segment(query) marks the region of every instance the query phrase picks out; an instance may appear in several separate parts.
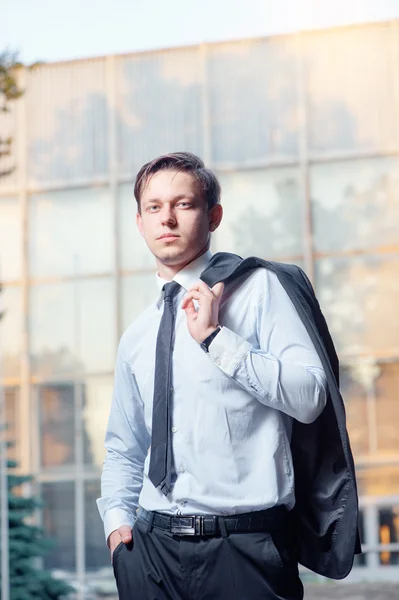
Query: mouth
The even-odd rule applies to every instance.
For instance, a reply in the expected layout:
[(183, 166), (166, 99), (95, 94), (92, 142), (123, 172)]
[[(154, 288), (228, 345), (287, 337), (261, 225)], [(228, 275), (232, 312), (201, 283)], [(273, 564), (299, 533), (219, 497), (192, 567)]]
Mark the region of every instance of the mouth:
[(171, 233), (166, 233), (157, 238), (159, 240), (171, 241), (177, 239), (179, 236), (175, 234)]

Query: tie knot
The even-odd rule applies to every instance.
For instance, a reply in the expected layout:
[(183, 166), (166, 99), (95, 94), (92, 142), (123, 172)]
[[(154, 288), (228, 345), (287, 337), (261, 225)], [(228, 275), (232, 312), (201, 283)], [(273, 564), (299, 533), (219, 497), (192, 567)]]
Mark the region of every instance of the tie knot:
[(174, 297), (178, 292), (181, 286), (177, 282), (173, 281), (170, 282), (164, 285), (163, 289), (164, 293), (164, 303), (167, 304), (167, 303), (171, 303)]

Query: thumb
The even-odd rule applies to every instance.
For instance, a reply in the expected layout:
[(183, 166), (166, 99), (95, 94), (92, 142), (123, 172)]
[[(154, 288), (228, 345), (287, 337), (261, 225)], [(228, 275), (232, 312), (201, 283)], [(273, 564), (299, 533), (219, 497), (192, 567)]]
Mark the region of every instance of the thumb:
[(131, 527), (126, 525), (123, 525), (118, 528), (118, 532), (120, 535), (123, 542), (126, 543), (130, 542), (132, 538), (132, 531)]
[(225, 284), (222, 282), (218, 282), (220, 283), (216, 283), (211, 289), (212, 292), (216, 298), (221, 298), (221, 296), (222, 296)]

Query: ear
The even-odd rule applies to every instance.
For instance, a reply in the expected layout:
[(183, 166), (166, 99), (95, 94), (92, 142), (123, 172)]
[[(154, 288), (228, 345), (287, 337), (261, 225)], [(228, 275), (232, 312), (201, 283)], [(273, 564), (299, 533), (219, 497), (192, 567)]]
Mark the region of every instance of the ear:
[(223, 216), (223, 209), (221, 205), (216, 203), (208, 213), (209, 221), (209, 228), (210, 232), (212, 232), (216, 230), (220, 224), (221, 221)]
[(142, 217), (140, 213), (137, 213), (136, 216), (136, 224), (141, 235), (144, 237), (144, 233)]

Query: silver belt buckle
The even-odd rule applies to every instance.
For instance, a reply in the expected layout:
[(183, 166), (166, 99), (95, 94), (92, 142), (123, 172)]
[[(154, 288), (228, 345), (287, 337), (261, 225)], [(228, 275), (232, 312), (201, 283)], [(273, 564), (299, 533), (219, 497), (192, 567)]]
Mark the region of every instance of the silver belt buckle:
[(195, 529), (195, 517), (186, 517), (180, 516), (178, 517), (171, 517), (170, 526), (170, 533), (177, 535), (195, 535), (196, 530)]

